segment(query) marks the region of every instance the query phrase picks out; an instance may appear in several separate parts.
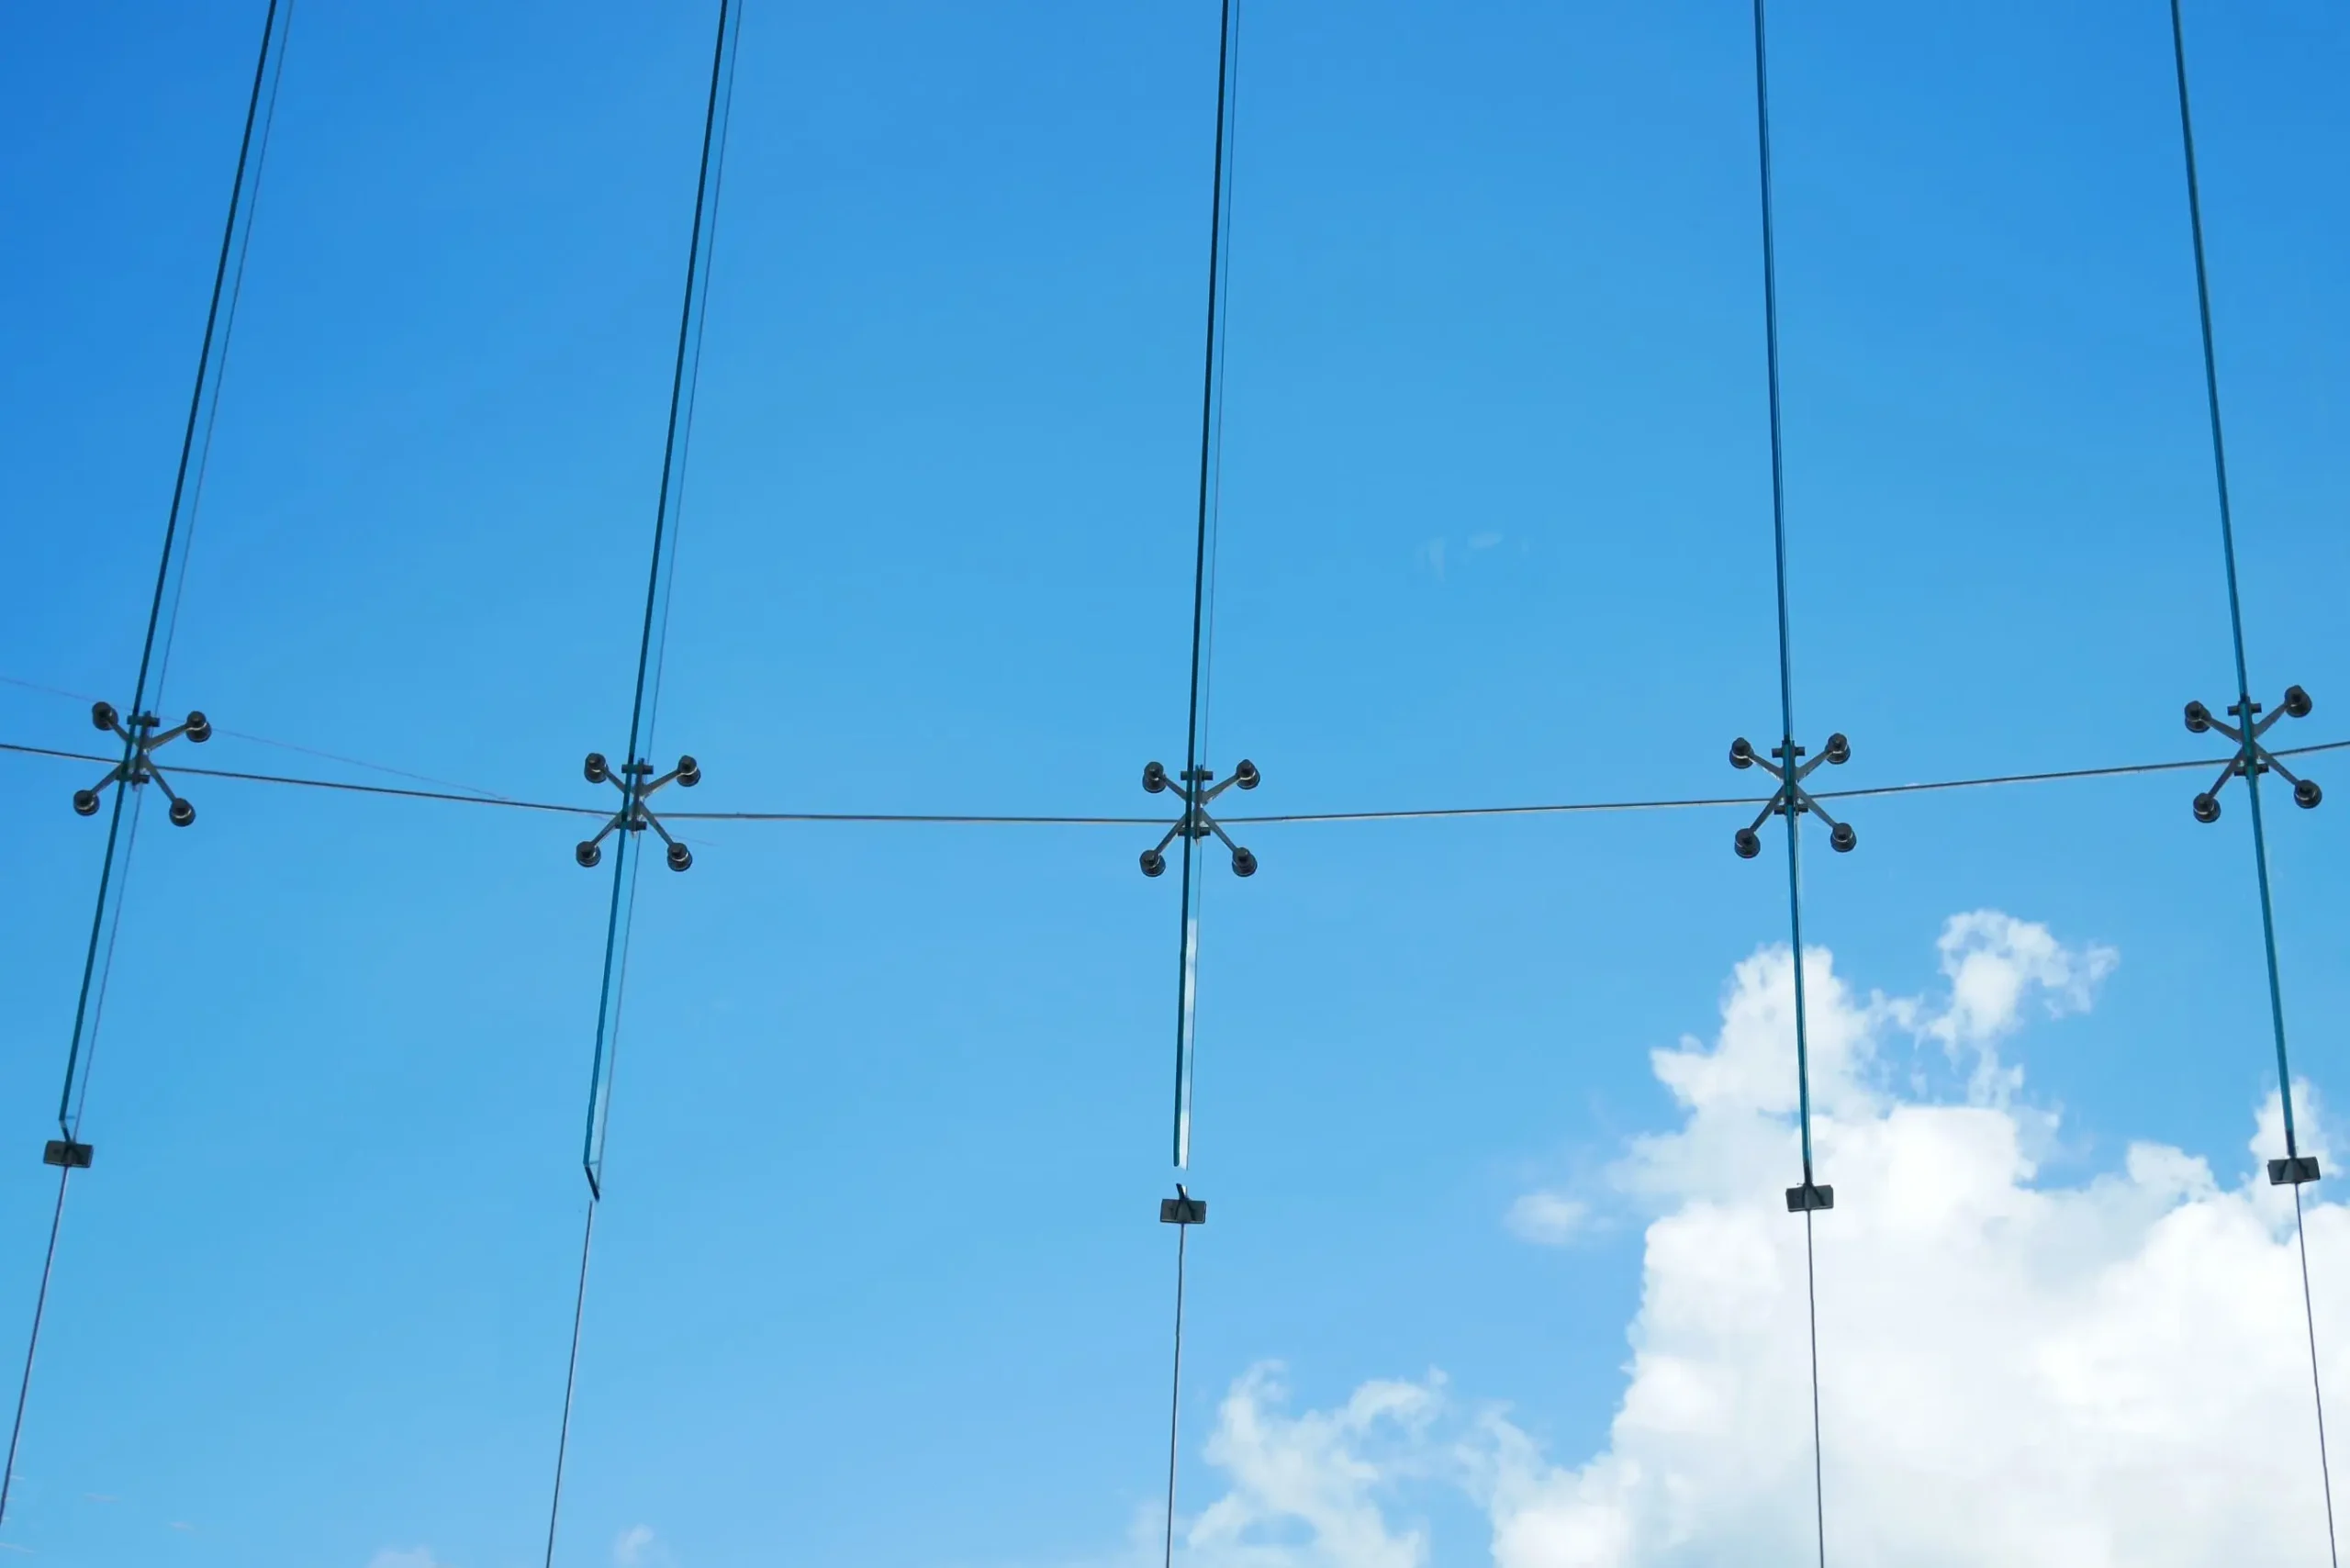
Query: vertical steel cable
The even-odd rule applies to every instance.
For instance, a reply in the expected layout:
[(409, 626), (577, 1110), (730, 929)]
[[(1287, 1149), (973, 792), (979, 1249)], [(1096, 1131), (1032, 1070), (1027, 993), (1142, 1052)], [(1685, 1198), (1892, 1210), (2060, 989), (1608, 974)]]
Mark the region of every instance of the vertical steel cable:
[[(1208, 566), (1214, 487), (1222, 269), (1225, 214), (1227, 133), (1236, 0), (1221, 0), (1220, 29), (1194, 567), (1194, 601), (1192, 629), (1184, 781), (1187, 789), (1195, 789), (1201, 754), (1203, 655), (1210, 590)], [(1195, 837), (1188, 830), (1182, 835), (1173, 1165), (1180, 1170), (1189, 1166), (1192, 1067), (1197, 947), (1197, 879), (1194, 862)]]
[[(1212, 633), (1213, 543), (1219, 507), (1222, 407), (1221, 326), (1225, 297), (1230, 127), (1234, 110), (1237, 50), (1237, 0), (1221, 0), (1196, 518), (1193, 602), (1183, 786), (1190, 801), (1204, 787), (1200, 774), (1208, 675), (1206, 652)], [(1202, 882), (1194, 864), (1196, 841), (1188, 814), (1182, 838), (1173, 1142), (1173, 1165), (1180, 1175), (1190, 1165), (1199, 913)], [(1181, 1399), (1189, 1220), (1177, 1223), (1178, 1254), (1175, 1282), (1163, 1562), (1171, 1568), (1179, 1469)], [(1180, 1182), (1178, 1203), (1191, 1203)]]
[[(77, 1087), (85, 1085), (95, 1046), (137, 826), (138, 794), (127, 773), (142, 733), (137, 722), (168, 658), (168, 635), (158, 660), (159, 630), (174, 624), (202, 471), (225, 368), (260, 178), (265, 159), (292, 14), (292, 0), (268, 0), (260, 43), (171, 501), (130, 712), (134, 716), (123, 757), (127, 777), (117, 786), (56, 1120), (65, 1144), (77, 1144), (83, 1109)], [(0, 1468), (0, 1522), (6, 1517), (73, 1166), (63, 1163), (4, 1468)]]
[(545, 1562), (551, 1568), (558, 1526), (569, 1429), (573, 1407), (594, 1226), (598, 1205), (592, 1199), (587, 1209), (575, 1302), (575, 1312), (566, 1366), (566, 1383), (558, 1435), (558, 1449), (551, 1502)]
[[(1796, 767), (1785, 503), (1779, 342), (1776, 314), (1773, 180), (1768, 99), (1765, 0), (1753, 0), (1753, 23), (1758, 131), (1778, 649), (1784, 764), (1791, 778)], [(1788, 857), (1788, 905), (1791, 934), (1803, 1182), (1807, 1190), (1814, 1185), (1802, 927), (1799, 812), (1790, 800), (1785, 815)], [(1813, 1210), (1804, 1209), (1815, 1474), (1815, 1517), (1819, 1562), (1825, 1564), (1824, 1484), (1818, 1346), (1816, 1278), (1813, 1262)]]
[(1178, 1265), (1176, 1277), (1173, 1349), (1163, 1565), (1171, 1568), (1177, 1487), (1184, 1314), (1187, 1225), (1178, 1225)]
[[(641, 777), (632, 765), (650, 744), (658, 704), (687, 453), (689, 447), (707, 300), (740, 31), (740, 0), (720, 1), (670, 400), (627, 750), (623, 758), (623, 820), (632, 814)], [(588, 1188), (544, 1554), (549, 1568), (554, 1562), (584, 1324), (584, 1311), (596, 1216), (602, 1197), (603, 1155), (614, 1076), (638, 864), (636, 831), (618, 833), (581, 1165)]]
[[(2196, 276), (2205, 383), (2235, 670), (2238, 678), (2240, 723), (2248, 737), (2254, 722), (2226, 463), (2207, 262), (2180, 0), (2170, 0), (2170, 17)], [(2266, 970), (2267, 997), (2275, 1046), (2288, 1160), (2299, 1159), (2299, 1152), (2259, 780), (2262, 767), (2248, 760), (2244, 767)], [(2298, 1182), (2294, 1197), (2316, 1414), (2318, 1447), (2326, 1512), (2330, 1559), (2339, 1564), (2323, 1421), (2322, 1393), (2309, 1285), (2306, 1241)]]

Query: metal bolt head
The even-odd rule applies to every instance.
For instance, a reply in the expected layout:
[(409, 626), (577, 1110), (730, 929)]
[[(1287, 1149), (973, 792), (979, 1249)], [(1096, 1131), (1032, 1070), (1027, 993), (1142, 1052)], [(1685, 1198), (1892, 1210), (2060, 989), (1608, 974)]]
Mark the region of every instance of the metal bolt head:
[(2322, 789), (2314, 779), (2303, 779), (2297, 782), (2293, 790), (2293, 797), (2297, 805), (2304, 809), (2312, 809), (2319, 805), (2323, 798)]
[(576, 846), (575, 857), (578, 865), (584, 868), (593, 868), (600, 862), (601, 855), (600, 846), (589, 841), (582, 841)]
[(1168, 786), (1168, 777), (1164, 767), (1156, 760), (1147, 764), (1143, 776), (1143, 787), (1147, 792), (1155, 793), (1162, 792)]
[(73, 806), (76, 813), (86, 817), (95, 815), (99, 809), (100, 800), (96, 792), (86, 789), (75, 790), (73, 797)]
[(2185, 722), (2187, 729), (2191, 733), (2198, 734), (2205, 733), (2211, 727), (2212, 720), (2210, 710), (2199, 700), (2188, 702), (2185, 711)]
[(1848, 739), (1841, 732), (1830, 734), (1823, 752), (1824, 759), (1832, 766), (1840, 766), (1849, 761), (1851, 750)]
[(118, 726), (119, 718), (118, 712), (112, 704), (102, 700), (93, 704), (92, 718), (95, 728), (101, 731), (112, 731)]
[(1735, 853), (1741, 858), (1750, 859), (1756, 857), (1761, 852), (1761, 840), (1752, 828), (1741, 828), (1735, 834), (1733, 842)]
[(2288, 688), (2282, 700), (2283, 711), (2289, 716), (2297, 719), (2307, 716), (2313, 710), (2313, 702), (2304, 689), (2297, 684)]
[(1260, 781), (1260, 772), (1253, 761), (1244, 758), (1237, 766), (1234, 778), (1237, 787), (1245, 790), (1255, 789)]
[(185, 827), (192, 824), (196, 818), (196, 810), (192, 803), (185, 799), (178, 799), (171, 803), (168, 813), (170, 822), (176, 826)]
[(2192, 803), (2192, 812), (2197, 821), (2207, 824), (2217, 821), (2221, 814), (2221, 805), (2216, 797), (2209, 793), (2201, 793), (2195, 797)]
[(1245, 847), (1235, 847), (1232, 857), (1232, 867), (1237, 877), (1247, 878), (1253, 876), (1258, 868), (1258, 861), (1252, 852)]
[[(591, 752), (585, 756), (584, 774), (587, 781), (592, 784), (600, 784), (609, 778), (609, 767), (607, 758), (600, 752)], [(582, 862), (588, 865), (593, 862)]]
[(1751, 767), (1755, 759), (1753, 749), (1750, 742), (1743, 736), (1734, 739), (1729, 751), (1729, 759), (1733, 767), (1742, 769)]
[(1158, 849), (1150, 849), (1143, 852), (1140, 857), (1140, 867), (1146, 877), (1156, 878), (1163, 874), (1166, 868), (1164, 856)]
[(1851, 824), (1839, 823), (1830, 829), (1830, 841), (1831, 848), (1838, 853), (1850, 853), (1857, 845), (1857, 834)]
[(191, 711), (187, 716), (185, 732), (186, 737), (191, 743), (204, 744), (213, 737), (213, 728), (207, 717), (200, 711)]
[(666, 846), (666, 860), (670, 869), (676, 872), (683, 872), (690, 868), (693, 860), (689, 848), (684, 843), (671, 843)]

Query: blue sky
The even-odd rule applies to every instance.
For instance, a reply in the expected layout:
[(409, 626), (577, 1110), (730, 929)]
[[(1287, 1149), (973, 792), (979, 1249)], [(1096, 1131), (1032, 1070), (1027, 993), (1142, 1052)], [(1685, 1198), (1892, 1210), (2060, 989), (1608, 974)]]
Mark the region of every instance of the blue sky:
[[(1716, 794), (1776, 709), (1748, 14), (1734, 5), (1252, 6), (1246, 16), (1231, 293), (1213, 760), (1263, 767), (1269, 812)], [(640, 902), (562, 1562), (1037, 1566), (1122, 1562), (1163, 1466), (1172, 889), (1136, 872), (1136, 830), (717, 825)], [(1180, 756), (1214, 36), (1213, 9), (906, 4), (749, 8), (669, 644), (659, 750), (692, 750), (704, 809), (1131, 812), (1143, 761)], [(584, 1198), (576, 1159), (606, 888), (559, 819), (207, 781), (185, 833), (150, 814), (140, 846), (6, 1542), (63, 1563), (499, 1568), (537, 1561)], [(373, 777), (225, 733), (272, 738), (534, 799), (593, 799), (578, 757), (621, 745), (711, 18), (700, 6), (305, 7), (297, 20), (165, 705), (212, 716), (208, 765)], [(1268, 1563), (1566, 1562), (1508, 1551), (1500, 1472), (1454, 1486), (1400, 1446), (1379, 1537), (1252, 1493), (1231, 1406), (1278, 1361), (1286, 1404), (1326, 1412), (1382, 1386), (1509, 1427), (1568, 1468), (1642, 1450), (1617, 1422), (1628, 1337), (1667, 1335), (1672, 1226), (1719, 1195), (1640, 1176), (1639, 1140), (1693, 1133), (1651, 1052), (1730, 1049), (1739, 965), (1785, 938), (1776, 849), (1737, 861), (1724, 812), (1259, 830), (1262, 866), (1206, 889), (1186, 1516), (1224, 1513)], [(2177, 712), (2232, 684), (2164, 8), (1782, 6), (1773, 28), (1797, 728), (1852, 738), (1846, 783), (2198, 756)], [(2240, 794), (2199, 828), (2185, 775), (1868, 801), (1858, 852), (1808, 868), (1807, 925), (1880, 1041), (1874, 1106), (2060, 1114), (2029, 1180), (2052, 1193), (2121, 1180), (2134, 1142), (2208, 1159), (2231, 1204), (2274, 1081)], [(258, 6), (54, 7), (18, 21), (0, 63), (0, 675), (126, 700), (260, 19)], [(2316, 697), (2292, 734), (2350, 735), (2350, 26), (2312, 0), (2189, 11), (2221, 366), (2255, 691)], [(36, 1158), (69, 1026), (103, 828), (73, 817), (80, 765), (1, 765), (0, 1328), (28, 1315), (52, 1185)], [(2341, 805), (2271, 815), (2287, 1000), (2299, 1070), (2343, 1094), (2350, 773), (2318, 765)], [(2009, 915), (1984, 951), (2022, 978), (1979, 1027), (1936, 947), (1960, 914)], [(83, 703), (0, 685), (0, 740), (80, 747)], [(2322, 1327), (2350, 1332), (2350, 1230), (2311, 1232)], [(1509, 1216), (1550, 1193), (1586, 1215), (1565, 1246), (1535, 1245)], [(1981, 1052), (2023, 1064), (2021, 1090), (1970, 1101)], [(1830, 1492), (1895, 1490), (1855, 1450)]]

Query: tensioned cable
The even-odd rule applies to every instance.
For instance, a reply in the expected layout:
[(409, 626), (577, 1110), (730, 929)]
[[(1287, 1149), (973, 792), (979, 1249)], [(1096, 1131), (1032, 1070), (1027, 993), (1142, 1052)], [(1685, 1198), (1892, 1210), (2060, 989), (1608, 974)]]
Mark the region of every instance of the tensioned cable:
[[(1587, 801), (1219, 816), (1226, 823), (1258, 825), (1337, 824), (1756, 807), (1762, 797), (1656, 798)], [(899, 825), (1160, 827), (1164, 818), (1110, 815), (958, 812), (672, 812), (662, 813), (665, 822)], [(2229, 758), (2196, 758), (1975, 777), (1810, 791), (1818, 800), (1855, 800), (2205, 770)], [(494, 795), (431, 790), (284, 775), (179, 766), (174, 774), (389, 798), (607, 819), (607, 809)], [(101, 764), (112, 760), (94, 754), (0, 742), (0, 753)], [(2350, 750), (2350, 739), (2273, 749), (2271, 756), (2290, 757)], [(378, 766), (337, 756), (358, 767)]]
[[(666, 649), (669, 599), (699, 365), (702, 333), (740, 33), (738, 0), (720, 0), (675, 365), (627, 748), (622, 759), (622, 823), (633, 817), (643, 778), (635, 765), (652, 742)], [(543, 1562), (552, 1568), (557, 1539), (569, 1429), (574, 1406), (594, 1224), (602, 1195), (603, 1149), (617, 1061), (619, 1032), (638, 864), (634, 824), (617, 834), (582, 1164), (588, 1189)]]
[[(157, 648), (168, 605), (174, 628), (203, 465), (199, 451), (207, 455), (252, 228), (251, 220), (271, 129), (293, 1), (284, 0), (285, 28), (280, 28), (280, 0), (268, 2), (170, 506), (163, 543), (130, 710), (133, 716), (121, 759), (126, 777), (116, 790), (58, 1113), (64, 1151), (60, 1162), (60, 1185), (38, 1291), (5, 1466), (0, 1468), (0, 1522), (6, 1519), (81, 1119), (77, 1083), (84, 1086), (95, 1045), (136, 832), (139, 793), (129, 770), (145, 732), (138, 722), (169, 657), (169, 633)], [(232, 262), (238, 288), (229, 289)]]
[[(1202, 772), (1207, 644), (1213, 580), (1211, 543), (1220, 509), (1221, 332), (1228, 213), (1228, 154), (1235, 98), (1237, 50), (1237, 0), (1221, 0), (1219, 31), (1194, 564), (1194, 589), (1183, 789), (1187, 804), (1181, 854), (1173, 1160), (1178, 1176), (1189, 1167), (1201, 880), (1190, 816), (1204, 786)], [(1177, 1213), (1178, 1253), (1175, 1282), (1163, 1561), (1171, 1568), (1178, 1488), (1183, 1327), (1189, 1206)], [(1177, 1204), (1192, 1203), (1179, 1180)]]
[[(1226, 207), (1226, 165), (1235, 36), (1235, 0), (1223, 0), (1221, 6), (1201, 431), (1184, 784), (1196, 791), (1202, 752), (1207, 618), (1213, 589), (1209, 568), (1216, 493), (1215, 458), (1220, 415), (1220, 334)], [(1192, 1050), (1197, 951), (1197, 909), (1196, 834), (1182, 833), (1173, 1165), (1180, 1170), (1189, 1164)]]
[[(2226, 464), (2213, 328), (2180, 0), (2170, 0), (2170, 13), (2211, 443), (2239, 702), (2236, 711), (2248, 747), (2255, 732)], [(2259, 782), (2262, 766), (2247, 756), (2244, 765), (2266, 960), (2268, 998), (2275, 1043), (2288, 1161), (2299, 1162), (2298, 1144)], [(2295, 1170), (2294, 1204), (2311, 1361), (2317, 1437), (2331, 1562), (2339, 1564), (2323, 1417), (2322, 1391), (2309, 1282), (2307, 1245), (2298, 1173)]]
[[(1793, 719), (1793, 688), (1785, 507), (1780, 363), (1776, 313), (1774, 217), (1764, 0), (1754, 0), (1753, 15), (1773, 511), (1783, 749), (1780, 755), (1789, 778), (1795, 778), (1797, 764)], [(1788, 860), (1788, 902), (1791, 935), (1803, 1185), (1815, 1482), (1815, 1519), (1819, 1563), (1825, 1566), (1824, 1468), (1820, 1410), (1816, 1276), (1813, 1259), (1814, 1209), (1808, 1196), (1815, 1184), (1808, 1082), (1807, 1022), (1803, 955), (1798, 810), (1791, 799), (1785, 811)]]

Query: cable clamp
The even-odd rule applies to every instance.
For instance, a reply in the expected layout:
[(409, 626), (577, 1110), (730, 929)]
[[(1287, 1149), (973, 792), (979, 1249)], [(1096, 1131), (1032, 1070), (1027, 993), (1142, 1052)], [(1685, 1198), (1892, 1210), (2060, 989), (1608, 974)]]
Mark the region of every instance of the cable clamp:
[(2294, 803), (2306, 810), (2320, 805), (2323, 792), (2314, 780), (2296, 778), (2260, 740), (2280, 717), (2305, 718), (2312, 710), (2313, 702), (2304, 689), (2295, 684), (2286, 689), (2280, 706), (2265, 719), (2254, 720), (2263, 707), (2245, 696), (2225, 711), (2238, 722), (2233, 725), (2219, 721), (2199, 700), (2188, 702), (2185, 711), (2186, 728), (2196, 734), (2214, 731), (2237, 743), (2239, 753), (2225, 765), (2215, 783), (2192, 800), (2192, 813), (2199, 823), (2215, 823), (2221, 813), (2218, 794), (2232, 778), (2274, 771), (2291, 784)]
[(1259, 866), (1253, 852), (1236, 844), (1205, 808), (1226, 790), (1236, 785), (1243, 790), (1253, 790), (1262, 778), (1254, 762), (1243, 758), (1228, 779), (1211, 785), (1215, 776), (1205, 768), (1186, 769), (1179, 780), (1170, 778), (1162, 765), (1153, 760), (1145, 767), (1142, 783), (1146, 791), (1155, 794), (1172, 790), (1183, 806), (1183, 812), (1156, 846), (1142, 853), (1139, 863), (1145, 875), (1155, 878), (1166, 871), (1165, 849), (1180, 835), (1197, 842), (1213, 834), (1230, 851), (1233, 872), (1243, 879), (1254, 875)]
[(69, 1138), (49, 1140), (45, 1146), (43, 1159), (45, 1164), (64, 1169), (90, 1169), (94, 1159), (94, 1146)]
[(1807, 1178), (1802, 1184), (1785, 1190), (1786, 1205), (1789, 1213), (1804, 1213), (1830, 1210), (1834, 1205), (1834, 1190), (1832, 1185), (1816, 1184)]
[(1204, 1200), (1191, 1197), (1182, 1183), (1177, 1183), (1175, 1198), (1160, 1200), (1159, 1223), (1185, 1226), (1206, 1224), (1207, 1207)]
[(611, 783), (621, 793), (621, 806), (593, 838), (577, 844), (574, 856), (581, 868), (593, 868), (601, 861), (601, 841), (617, 830), (638, 834), (649, 828), (666, 843), (666, 862), (673, 871), (682, 872), (691, 868), (692, 856), (688, 846), (674, 838), (645, 803), (647, 798), (671, 782), (690, 790), (701, 781), (701, 772), (694, 756), (682, 755), (673, 770), (655, 778), (650, 761), (639, 758), (614, 771), (603, 754), (591, 752), (585, 758), (584, 774), (589, 784)]
[(214, 734), (208, 720), (201, 711), (191, 711), (182, 723), (167, 730), (160, 729), (161, 719), (151, 713), (133, 714), (126, 727), (116, 707), (102, 700), (93, 705), (92, 718), (95, 728), (115, 734), (127, 746), (125, 760), (116, 765), (94, 788), (76, 790), (73, 797), (73, 811), (85, 817), (97, 813), (104, 790), (116, 786), (140, 787), (152, 781), (170, 801), (169, 818), (173, 825), (185, 827), (196, 821), (195, 805), (175, 792), (152, 757), (153, 751), (184, 735), (194, 744), (207, 743)]
[(2300, 1185), (2320, 1181), (2319, 1160), (2313, 1156), (2296, 1156), (2267, 1160), (2267, 1171), (2272, 1185)]
[(1799, 762), (1807, 751), (1787, 738), (1782, 745), (1771, 749), (1769, 761), (1758, 755), (1743, 735), (1733, 740), (1729, 756), (1730, 765), (1739, 769), (1759, 767), (1781, 783), (1752, 823), (1734, 834), (1733, 846), (1739, 857), (1751, 859), (1761, 853), (1761, 842), (1757, 829), (1772, 816), (1812, 812), (1829, 825), (1830, 847), (1840, 853), (1850, 852), (1858, 843), (1854, 828), (1831, 817), (1802, 783), (1822, 762), (1840, 767), (1851, 758), (1848, 738), (1840, 732), (1831, 734), (1819, 756), (1807, 762)]

